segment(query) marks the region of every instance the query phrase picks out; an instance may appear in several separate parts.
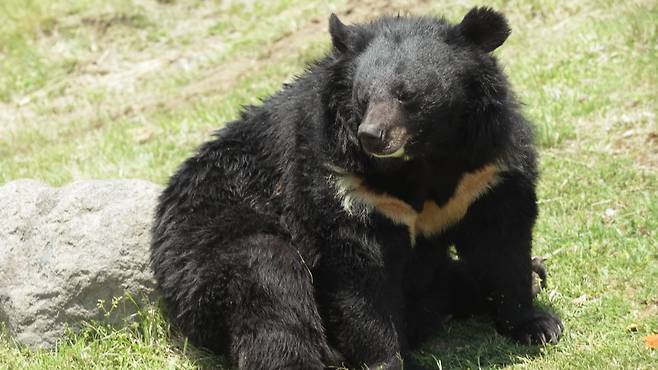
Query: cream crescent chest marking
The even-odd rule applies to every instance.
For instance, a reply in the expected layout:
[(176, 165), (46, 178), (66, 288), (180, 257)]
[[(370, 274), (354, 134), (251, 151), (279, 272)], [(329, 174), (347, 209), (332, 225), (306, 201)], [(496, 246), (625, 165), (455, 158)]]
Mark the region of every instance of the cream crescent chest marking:
[(413, 246), (417, 235), (429, 236), (436, 235), (460, 221), (465, 215), (470, 205), (498, 183), (500, 179), (498, 175), (500, 171), (496, 165), (488, 164), (473, 172), (465, 173), (460, 180), (453, 194), (446, 204), (440, 207), (433, 201), (426, 201), (421, 212), (417, 211), (407, 203), (399, 199), (384, 193), (375, 193), (366, 187), (363, 179), (353, 174), (349, 174), (334, 167), (330, 167), (335, 174), (331, 176), (338, 197), (342, 202), (343, 207), (348, 214), (366, 217), (369, 212), (373, 210), (381, 214), (397, 224), (408, 226), (411, 241)]

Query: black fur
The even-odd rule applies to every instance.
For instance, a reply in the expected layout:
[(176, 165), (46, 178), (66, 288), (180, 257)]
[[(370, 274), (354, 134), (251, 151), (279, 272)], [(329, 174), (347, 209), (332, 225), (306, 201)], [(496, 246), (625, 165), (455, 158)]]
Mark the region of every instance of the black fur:
[[(152, 265), (172, 321), (195, 343), (229, 356), (240, 369), (314, 369), (332, 365), (401, 367), (401, 358), (435, 331), (446, 314), (461, 316), (487, 312), (494, 316), (498, 332), (523, 342), (556, 342), (563, 328), (557, 317), (533, 308), (531, 249), (532, 229), (537, 213), (535, 189), (537, 175), (531, 128), (523, 117), (495, 58), (486, 53), (501, 45), (509, 31), (503, 16), (489, 9), (472, 10), (461, 24), (452, 25), (441, 19), (385, 17), (366, 24), (345, 26), (334, 15), (330, 22), (334, 50), (294, 81), (259, 106), (246, 107), (239, 120), (230, 123), (178, 169), (161, 196), (153, 230)], [(461, 220), (434, 237), (418, 236), (413, 247), (408, 229), (371, 210), (355, 214), (346, 211), (331, 179), (347, 174), (359, 176), (371, 192), (396, 197), (420, 212), (426, 200), (446, 205), (463, 175), (492, 162), (501, 168), (498, 184), (472, 203)], [(404, 131), (405, 158), (377, 158), (363, 150), (356, 132), (376, 102), (395, 110), (397, 118), (385, 124)], [(455, 244), (460, 258), (454, 262), (448, 255), (448, 247)]]

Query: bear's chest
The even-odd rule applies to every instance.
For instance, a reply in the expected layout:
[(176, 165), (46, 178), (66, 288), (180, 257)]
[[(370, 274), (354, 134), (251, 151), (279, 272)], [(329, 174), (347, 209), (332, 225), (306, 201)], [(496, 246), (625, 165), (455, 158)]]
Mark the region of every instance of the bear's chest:
[(374, 211), (396, 224), (407, 226), (412, 244), (413, 245), (417, 236), (431, 237), (441, 233), (449, 227), (458, 223), (466, 214), (470, 205), (498, 183), (500, 169), (492, 164), (482, 167), (475, 171), (464, 173), (461, 177), (448, 200), (440, 205), (435, 200), (429, 199), (425, 200), (420, 209), (416, 209), (406, 202), (387, 193), (374, 191), (366, 185), (363, 179), (355, 175), (343, 173), (333, 176), (332, 181), (337, 196), (345, 212), (354, 217), (370, 217)]

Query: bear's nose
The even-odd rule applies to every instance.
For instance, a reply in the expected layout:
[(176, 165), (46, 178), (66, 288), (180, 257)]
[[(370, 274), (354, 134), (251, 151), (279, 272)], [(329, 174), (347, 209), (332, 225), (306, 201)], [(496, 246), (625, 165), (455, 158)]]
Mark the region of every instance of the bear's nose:
[(383, 138), (384, 134), (383, 130), (374, 125), (360, 125), (358, 129), (357, 135), (359, 140), (365, 151), (372, 153), (377, 153), (382, 150), (384, 142)]

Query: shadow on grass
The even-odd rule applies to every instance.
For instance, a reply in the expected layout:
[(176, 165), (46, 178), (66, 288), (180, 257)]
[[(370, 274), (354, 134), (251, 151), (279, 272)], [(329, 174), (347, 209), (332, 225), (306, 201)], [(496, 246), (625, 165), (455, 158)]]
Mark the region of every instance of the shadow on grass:
[(223, 356), (220, 356), (203, 348), (195, 346), (189, 343), (184, 336), (176, 331), (175, 337), (172, 342), (172, 347), (183, 355), (201, 370), (229, 370), (233, 369), (229, 360)]
[[(414, 355), (418, 360), (432, 368), (441, 369), (457, 369), (478, 368), (495, 369), (530, 361), (541, 354), (541, 346), (535, 345), (520, 345), (496, 333), (493, 320), (483, 316), (474, 318), (454, 320), (447, 322), (434, 338), (423, 345)], [(552, 313), (556, 313), (552, 307), (537, 303), (536, 308)]]
[(200, 369), (203, 370), (229, 370), (233, 368), (228, 360), (222, 356), (220, 356), (204, 349), (196, 347), (190, 344), (184, 344), (182, 342), (174, 344), (174, 347), (184, 353), (184, 355)]
[(162, 299), (158, 299), (156, 306), (157, 312), (157, 320), (166, 325), (167, 336), (169, 339), (169, 344), (172, 350), (178, 353), (186, 358), (196, 366), (199, 370), (228, 370), (233, 369), (229, 360), (223, 356), (221, 356), (205, 348), (192, 344), (184, 334), (168, 320), (167, 308)]
[[(529, 346), (516, 344), (496, 332), (493, 321), (485, 316), (467, 319), (457, 319), (447, 322), (434, 338), (423, 345), (414, 355), (419, 361), (430, 368), (441, 369), (495, 369), (530, 361), (541, 354), (541, 346)], [(172, 344), (175, 349), (183, 354), (201, 369), (214, 369), (227, 370), (232, 369), (230, 362), (225, 358), (187, 343), (182, 335), (176, 330), (172, 328)], [(538, 304), (537, 308), (554, 313), (556, 312), (549, 306)]]
[(523, 357), (534, 357), (540, 354), (539, 347), (518, 345), (497, 334), (491, 321), (484, 318), (475, 318), (463, 320), (453, 320), (447, 323), (433, 339), (423, 345), (421, 349), (415, 352), (415, 358), (432, 368), (443, 369), (492, 368), (500, 368), (521, 362)]
[[(419, 361), (430, 368), (441, 369), (495, 369), (525, 362), (541, 354), (540, 346), (530, 346), (518, 345), (497, 334), (490, 320), (482, 318), (477, 319), (455, 320), (445, 325), (435, 338), (430, 341), (413, 354)], [(229, 362), (225, 359), (202, 349), (194, 348), (188, 345), (185, 350), (181, 341), (174, 345), (201, 369), (232, 369)]]

